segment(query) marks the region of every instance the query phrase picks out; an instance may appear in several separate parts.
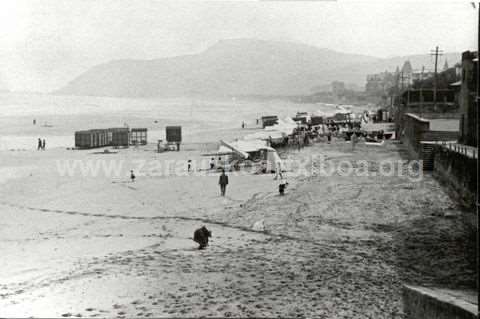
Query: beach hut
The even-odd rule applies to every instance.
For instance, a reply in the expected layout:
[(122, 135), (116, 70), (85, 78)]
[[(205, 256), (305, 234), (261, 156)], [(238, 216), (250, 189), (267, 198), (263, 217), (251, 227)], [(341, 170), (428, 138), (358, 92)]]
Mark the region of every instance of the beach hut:
[(167, 126), (166, 129), (166, 136), (167, 144), (170, 145), (176, 145), (178, 151), (180, 150), (180, 146), (182, 139), (182, 127), (180, 126)]
[[(124, 127), (120, 128), (109, 128), (108, 130), (111, 134), (111, 141), (109, 136), (108, 139), (109, 140), (111, 144), (110, 145), (118, 147), (120, 146), (124, 147), (128, 147), (129, 145), (129, 140), (130, 132), (128, 128)], [(107, 135), (108, 137), (108, 132)]]
[(101, 129), (94, 129), (90, 130), (80, 131), (75, 132), (75, 148), (89, 148), (104, 147), (108, 145), (107, 130)]
[(146, 145), (147, 143), (147, 128), (132, 128), (130, 134), (130, 144), (133, 145)]
[(86, 130), (82, 131), (76, 131), (75, 134), (75, 147), (78, 148), (91, 148), (92, 146), (92, 135), (90, 131)]
[(262, 128), (264, 128), (268, 126), (272, 126), (276, 124), (278, 124), (278, 116), (262, 116), (261, 118)]

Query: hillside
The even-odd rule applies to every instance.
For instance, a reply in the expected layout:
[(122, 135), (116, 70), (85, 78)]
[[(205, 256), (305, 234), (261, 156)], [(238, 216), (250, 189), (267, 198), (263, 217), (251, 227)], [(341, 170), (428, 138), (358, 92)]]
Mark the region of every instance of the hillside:
[[(149, 60), (118, 60), (95, 66), (73, 80), (55, 93), (59, 94), (127, 97), (164, 97), (197, 95), (208, 96), (260, 95), (267, 96), (283, 96), (309, 94), (316, 88), (336, 80), (363, 86), (367, 74), (394, 68), (398, 65), (402, 65), (405, 58), (382, 59), (368, 56), (348, 54), (301, 44), (289, 42), (238, 39), (221, 41), (199, 54)], [(415, 62), (411, 61), (415, 68)]]

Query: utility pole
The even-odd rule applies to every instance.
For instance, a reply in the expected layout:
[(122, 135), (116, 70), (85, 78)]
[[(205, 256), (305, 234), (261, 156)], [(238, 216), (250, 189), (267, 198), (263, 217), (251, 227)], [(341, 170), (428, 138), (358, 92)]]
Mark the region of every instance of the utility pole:
[(434, 73), (434, 86), (433, 90), (434, 108), (436, 108), (437, 104), (437, 100), (438, 78), (437, 74), (438, 56), (444, 55), (443, 54), (441, 49), (440, 51), (438, 46), (436, 46), (435, 50), (432, 50), (430, 54), (430, 55), (435, 56)]
[(422, 117), (423, 115), (423, 105), (424, 101), (423, 96), (423, 80), (425, 67), (423, 66), (422, 65), (422, 69), (420, 77), (420, 89), (419, 87), (420, 93), (420, 113)]
[[(405, 79), (408, 79), (408, 76), (405, 76), (403, 70), (401, 73), (401, 80), (402, 86), (401, 84), (402, 90), (403, 91), (405, 84), (404, 86), (405, 82)], [(410, 100), (410, 91), (408, 87), (408, 82), (407, 85), (407, 107), (408, 107)]]

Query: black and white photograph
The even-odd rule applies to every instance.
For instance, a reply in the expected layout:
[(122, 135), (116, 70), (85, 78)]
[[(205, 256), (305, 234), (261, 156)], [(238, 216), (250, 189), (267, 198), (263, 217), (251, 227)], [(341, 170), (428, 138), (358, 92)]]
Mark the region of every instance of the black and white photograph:
[(358, 319), (478, 319), (479, 220), (480, 64), (480, 2), (445, 0), (0, 0), (0, 318), (291, 318)]

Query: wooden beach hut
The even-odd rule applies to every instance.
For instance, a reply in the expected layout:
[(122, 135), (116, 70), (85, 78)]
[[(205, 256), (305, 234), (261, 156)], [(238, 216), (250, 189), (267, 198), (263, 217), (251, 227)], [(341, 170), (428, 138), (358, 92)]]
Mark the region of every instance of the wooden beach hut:
[(167, 126), (166, 129), (166, 136), (167, 144), (170, 145), (176, 145), (177, 147), (177, 151), (181, 150), (180, 149), (180, 145), (182, 140), (182, 127), (180, 126)]
[(93, 129), (91, 130), (79, 131), (75, 132), (75, 147), (80, 148), (89, 148), (104, 147), (109, 145), (108, 142), (107, 130), (103, 129)]
[(129, 145), (130, 137), (130, 133), (129, 128), (123, 127), (121, 128), (110, 128), (107, 130), (111, 132), (111, 143), (110, 145), (117, 147), (128, 147)]
[(278, 124), (278, 116), (274, 115), (275, 116), (262, 116), (261, 118), (262, 128), (264, 128), (268, 126), (272, 126), (276, 124)]
[(146, 145), (147, 143), (147, 128), (132, 128), (130, 134), (130, 144), (133, 145)]

